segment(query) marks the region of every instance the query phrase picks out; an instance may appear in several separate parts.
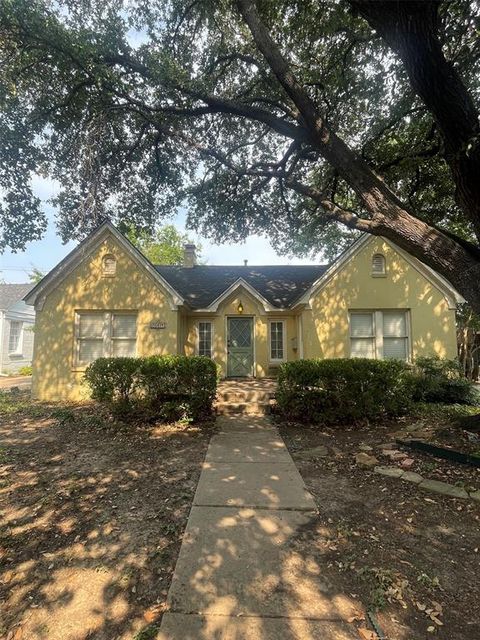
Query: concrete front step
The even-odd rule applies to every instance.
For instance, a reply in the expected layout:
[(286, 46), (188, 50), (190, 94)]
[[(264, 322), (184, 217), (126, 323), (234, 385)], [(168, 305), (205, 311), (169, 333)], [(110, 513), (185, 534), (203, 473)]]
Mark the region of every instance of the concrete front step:
[(217, 415), (265, 415), (270, 413), (270, 404), (267, 402), (232, 402), (217, 402), (215, 406)]
[(217, 415), (230, 416), (261, 416), (270, 413), (270, 407), (275, 403), (276, 381), (268, 379), (228, 379), (220, 382), (217, 389), (217, 397), (215, 405)]
[(255, 390), (249, 391), (219, 391), (217, 394), (218, 401), (223, 402), (268, 402), (272, 396), (270, 392)]

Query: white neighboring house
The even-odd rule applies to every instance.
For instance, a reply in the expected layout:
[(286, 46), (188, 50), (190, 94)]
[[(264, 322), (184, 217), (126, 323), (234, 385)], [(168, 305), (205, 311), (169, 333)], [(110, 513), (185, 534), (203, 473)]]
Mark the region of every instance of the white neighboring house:
[(35, 314), (33, 307), (26, 305), (22, 298), (33, 288), (33, 284), (0, 284), (0, 376), (17, 372), (21, 367), (32, 365), (34, 334), (33, 330), (35, 319)]

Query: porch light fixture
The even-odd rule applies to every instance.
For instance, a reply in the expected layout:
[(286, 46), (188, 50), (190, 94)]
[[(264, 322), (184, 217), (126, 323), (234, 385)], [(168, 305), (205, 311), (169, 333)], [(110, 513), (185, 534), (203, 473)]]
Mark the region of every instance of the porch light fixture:
[(242, 314), (244, 309), (243, 305), (241, 301), (239, 301), (239, 303), (237, 307), (237, 310), (239, 314)]

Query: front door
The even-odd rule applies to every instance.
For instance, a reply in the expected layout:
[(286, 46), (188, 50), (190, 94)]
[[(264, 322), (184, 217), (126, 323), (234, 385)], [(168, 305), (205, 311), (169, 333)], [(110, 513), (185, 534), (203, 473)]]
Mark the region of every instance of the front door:
[(253, 318), (245, 317), (231, 317), (227, 319), (227, 376), (232, 377), (245, 377), (253, 375), (253, 365), (254, 361), (253, 352)]

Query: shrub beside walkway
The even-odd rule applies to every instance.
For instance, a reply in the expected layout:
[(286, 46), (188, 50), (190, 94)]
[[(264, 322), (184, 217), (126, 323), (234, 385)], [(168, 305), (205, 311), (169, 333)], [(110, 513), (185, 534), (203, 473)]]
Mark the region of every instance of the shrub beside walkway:
[(345, 621), (355, 615), (355, 602), (347, 595), (334, 591), (322, 575), (322, 568), (313, 557), (302, 555), (291, 542), (315, 518), (316, 506), (283, 442), (276, 429), (266, 417), (222, 417), (217, 421), (221, 429), (210, 442), (168, 597), (169, 611), (163, 616), (160, 634), (161, 640), (178, 640), (244, 638), (251, 640), (311, 640), (315, 638), (345, 640), (357, 637), (353, 627)]

